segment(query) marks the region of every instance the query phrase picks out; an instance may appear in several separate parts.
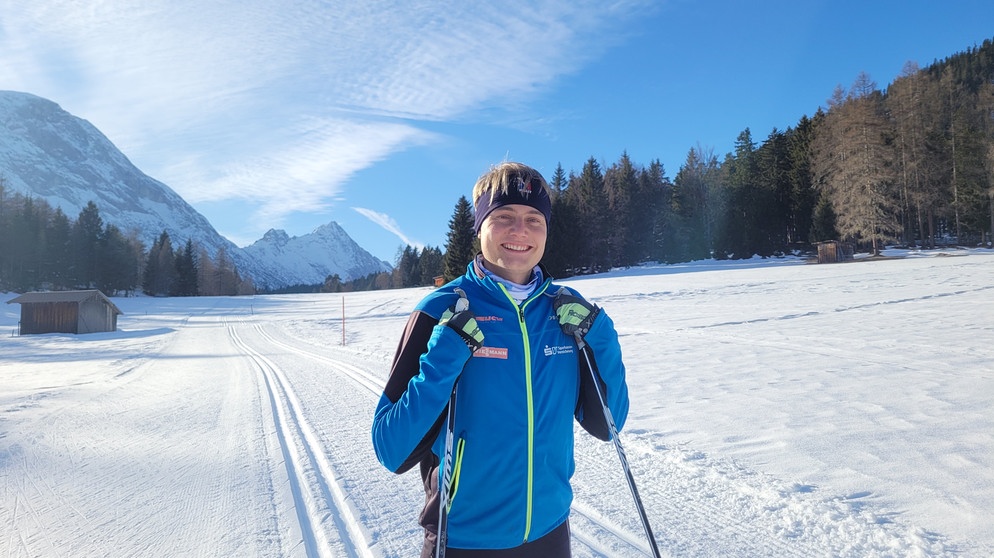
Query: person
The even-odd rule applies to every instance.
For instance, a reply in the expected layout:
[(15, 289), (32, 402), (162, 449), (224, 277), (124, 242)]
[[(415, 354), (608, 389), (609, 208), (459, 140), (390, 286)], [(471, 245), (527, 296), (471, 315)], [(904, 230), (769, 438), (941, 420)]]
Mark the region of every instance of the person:
[[(429, 558), (444, 544), (446, 557), (528, 557), (559, 558), (570, 556), (569, 512), (573, 494), (570, 482), (574, 469), (574, 419), (599, 439), (610, 440), (606, 417), (579, 345), (588, 346), (617, 427), (622, 428), (628, 412), (628, 392), (618, 335), (608, 314), (575, 292), (558, 286), (539, 263), (546, 248), (552, 206), (549, 186), (538, 171), (521, 163), (503, 162), (482, 175), (473, 188), (476, 233), (482, 250), (468, 266), (466, 273), (424, 297), (411, 314), (395, 354), (387, 383), (375, 410), (371, 439), (379, 462), (398, 475), (419, 464), (426, 497), (419, 521), (425, 532), (421, 557)], [(442, 542), (437, 540), (446, 438), (447, 408), (455, 385), (452, 460)]]

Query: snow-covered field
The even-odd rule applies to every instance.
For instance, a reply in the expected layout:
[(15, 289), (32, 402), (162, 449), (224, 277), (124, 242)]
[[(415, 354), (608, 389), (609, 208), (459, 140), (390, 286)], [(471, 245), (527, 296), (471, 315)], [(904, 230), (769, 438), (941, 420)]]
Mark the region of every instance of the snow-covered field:
[[(810, 266), (793, 259), (636, 268), (567, 282), (611, 313), (621, 333), (632, 396), (632, 413), (621, 437), (663, 555), (700, 557), (875, 556), (992, 556), (994, 540), (994, 252), (953, 250), (898, 254), (899, 259)], [(416, 470), (396, 477), (377, 464), (369, 440), (370, 419), (407, 314), (427, 288), (347, 294), (175, 299), (114, 298), (124, 313), (114, 334), (14, 336), (20, 306), (0, 306), (0, 556), (281, 556), (416, 557), (420, 534), (415, 518), (423, 500)], [(572, 525), (574, 556), (640, 556), (648, 549), (613, 446), (579, 433)]]

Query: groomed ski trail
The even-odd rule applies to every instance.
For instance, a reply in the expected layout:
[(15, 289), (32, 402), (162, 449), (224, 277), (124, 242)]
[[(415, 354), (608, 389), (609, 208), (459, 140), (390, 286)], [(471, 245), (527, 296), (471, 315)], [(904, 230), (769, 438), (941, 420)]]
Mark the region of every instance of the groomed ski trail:
[[(161, 314), (143, 329), (120, 335), (40, 338), (23, 343), (16, 371), (24, 388), (4, 394), (0, 436), (0, 483), (9, 505), (0, 506), (0, 556), (192, 555), (221, 551), (231, 555), (402, 558), (417, 555), (421, 534), (416, 519), (424, 498), (417, 471), (395, 476), (377, 464), (368, 440), (373, 410), (389, 368), (392, 340), (341, 347), (332, 320), (292, 318), (297, 302), (289, 303), (281, 316), (252, 315), (250, 304), (286, 304), (283, 299), (208, 299), (192, 314)], [(700, 453), (690, 444), (674, 444), (672, 435), (629, 427), (620, 434), (662, 554), (677, 557), (825, 556), (936, 557), (972, 555), (940, 536), (909, 524), (902, 512), (881, 506), (882, 495), (857, 491), (846, 493), (768, 475), (727, 458)], [(577, 429), (575, 497), (571, 522), (575, 558), (648, 556), (647, 544), (614, 448)], [(402, 301), (356, 314), (348, 335), (363, 338), (363, 319), (403, 324)], [(96, 348), (107, 355), (81, 375), (72, 370)], [(143, 514), (154, 505), (168, 524), (150, 523)], [(63, 378), (44, 374), (54, 365), (68, 369)], [(35, 359), (40, 347), (56, 355)], [(31, 385), (33, 373), (48, 382)]]
[[(873, 510), (872, 495), (825, 495), (817, 487), (787, 482), (753, 471), (731, 461), (713, 458), (688, 448), (668, 446), (660, 434), (636, 431), (620, 433), (662, 556), (752, 556), (789, 557), (801, 555), (854, 556), (846, 541), (863, 540), (860, 552), (871, 546), (871, 556), (950, 556), (956, 553), (939, 536), (893, 521), (889, 512)], [(652, 556), (613, 445), (595, 440), (577, 427), (576, 434), (576, 494), (570, 518), (575, 558)], [(275, 345), (298, 356), (312, 359), (362, 388), (356, 391), (369, 398), (369, 414), (382, 389), (387, 359), (371, 362), (338, 345), (303, 347), (278, 328), (266, 328), (262, 334)], [(410, 473), (400, 477), (401, 484), (414, 485), (406, 500), (398, 499), (394, 524), (403, 526), (402, 533), (416, 541), (420, 534), (414, 520), (423, 500), (419, 477)], [(407, 556), (387, 550), (383, 557)], [(377, 529), (378, 540), (392, 535)], [(369, 418), (356, 417), (356, 423), (368, 424)]]
[[(348, 502), (344, 491), (337, 481), (337, 476), (309, 422), (302, 414), (300, 401), (282, 369), (261, 353), (243, 341), (234, 326), (229, 326), (229, 333), (235, 345), (253, 361), (262, 376), (268, 392), (278, 437), (295, 506), (299, 529), (308, 558), (347, 556), (351, 558), (369, 558), (373, 557), (356, 516)], [(331, 538), (325, 527), (326, 519), (330, 520), (337, 537)], [(255, 326), (261, 333), (261, 327)]]
[[(574, 502), (573, 508), (574, 518), (571, 524), (573, 547), (587, 550), (589, 556), (633, 556), (640, 552), (650, 555), (646, 541), (640, 526), (638, 531), (631, 532), (595, 512), (595, 505)], [(369, 414), (383, 390), (384, 382), (377, 377), (382, 375), (382, 371), (369, 370), (360, 364), (345, 361), (355, 358), (349, 352), (330, 347), (320, 355), (313, 346), (305, 348), (293, 343), (293, 339), (283, 340), (274, 331), (257, 326), (257, 331), (262, 338), (276, 346), (297, 356), (315, 360), (331, 371), (353, 382), (361, 388), (358, 393), (369, 397)], [(423, 499), (419, 479), (413, 472), (400, 477), (392, 476), (410, 487), (417, 488), (412, 492), (413, 498), (399, 505), (400, 510), (410, 508), (410, 513), (401, 520), (415, 527), (408, 534), (415, 543), (420, 536), (420, 529), (416, 525), (416, 516)], [(406, 554), (384, 553), (384, 558), (400, 557)], [(622, 486), (627, 492), (627, 485)]]
[[(649, 432), (621, 432), (622, 439), (661, 552), (673, 556), (718, 557), (868, 556), (885, 557), (921, 556), (940, 557), (961, 555), (939, 536), (899, 522), (887, 510), (874, 510), (871, 494), (827, 495), (814, 486), (786, 482), (744, 467), (732, 461), (713, 458), (691, 449), (666, 446), (661, 435)], [(640, 523), (620, 470), (609, 479), (602, 472), (617, 461), (611, 444), (591, 441), (577, 443), (578, 474), (573, 478), (578, 502), (573, 508), (580, 516), (597, 518), (602, 526), (608, 516), (622, 523), (613, 532), (636, 533)], [(575, 553), (576, 558), (591, 556), (632, 556), (631, 551), (616, 544), (609, 553)], [(637, 538), (624, 540), (649, 557), (648, 548)], [(600, 471), (596, 473), (588, 469), (593, 463)]]

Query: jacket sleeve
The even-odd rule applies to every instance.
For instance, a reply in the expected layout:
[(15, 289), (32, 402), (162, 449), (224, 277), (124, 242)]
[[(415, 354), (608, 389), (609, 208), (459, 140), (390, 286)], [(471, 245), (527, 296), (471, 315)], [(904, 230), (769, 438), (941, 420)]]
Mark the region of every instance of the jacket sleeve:
[[(584, 338), (602, 390), (618, 431), (622, 429), (626, 421), (629, 408), (629, 397), (626, 379), (626, 373), (617, 332), (611, 319), (602, 308), (591, 327)], [(610, 440), (610, 432), (604, 419), (600, 401), (594, 388), (586, 359), (580, 356), (580, 372), (581, 390), (577, 418), (584, 429), (599, 439)]]
[(437, 325), (437, 318), (416, 310), (409, 319), (395, 355), (387, 383), (376, 408), (371, 432), (374, 449), (380, 463), (393, 472), (404, 473), (428, 454), (444, 420), (444, 412), (455, 382), (471, 353), (466, 344), (456, 332), (447, 327)]

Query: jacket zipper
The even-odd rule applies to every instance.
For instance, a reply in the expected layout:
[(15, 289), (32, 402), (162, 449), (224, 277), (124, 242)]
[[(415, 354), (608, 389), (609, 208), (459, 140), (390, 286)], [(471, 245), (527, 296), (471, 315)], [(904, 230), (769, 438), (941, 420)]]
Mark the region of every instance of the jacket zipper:
[(526, 325), (524, 311), (526, 306), (547, 289), (548, 281), (546, 281), (536, 292), (519, 306), (503, 285), (499, 285), (501, 289), (517, 311), (524, 349), (525, 374), (528, 426), (527, 441), (527, 481), (526, 504), (526, 516), (523, 542), (528, 542), (532, 523), (534, 483), (534, 415), (530, 342)]

